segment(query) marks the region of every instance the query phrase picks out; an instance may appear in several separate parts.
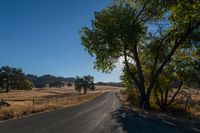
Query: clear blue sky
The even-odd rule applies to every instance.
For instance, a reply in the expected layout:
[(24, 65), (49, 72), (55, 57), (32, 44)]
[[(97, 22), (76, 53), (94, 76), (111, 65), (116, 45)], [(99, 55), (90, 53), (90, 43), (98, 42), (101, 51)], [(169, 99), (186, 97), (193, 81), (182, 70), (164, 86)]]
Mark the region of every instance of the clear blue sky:
[(25, 73), (36, 74), (36, 75), (51, 74), (57, 76), (71, 77), (87, 75), (89, 74), (95, 77), (95, 81), (119, 81), (119, 77), (121, 73), (120, 68), (115, 69), (111, 74), (103, 74), (93, 69), (93, 63), (94, 59), (85, 51), (83, 46), (81, 45), (79, 32), (82, 26), (89, 26), (94, 15), (94, 11), (99, 11), (109, 4), (109, 0), (0, 0), (0, 66), (9, 65), (9, 66), (22, 68)]

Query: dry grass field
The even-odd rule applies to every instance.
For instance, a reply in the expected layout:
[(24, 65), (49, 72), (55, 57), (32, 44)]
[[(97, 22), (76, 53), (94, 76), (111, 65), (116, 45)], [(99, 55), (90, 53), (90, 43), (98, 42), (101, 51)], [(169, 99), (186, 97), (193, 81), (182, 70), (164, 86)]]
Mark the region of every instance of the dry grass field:
[(29, 91), (23, 90), (15, 90), (11, 91), (8, 93), (1, 93), (0, 95), (0, 99), (6, 100), (6, 101), (10, 100), (8, 101), (17, 100), (32, 100), (34, 98), (39, 97), (52, 96), (66, 94), (72, 93), (76, 93), (76, 92), (73, 87), (66, 87), (62, 88), (43, 88), (41, 89), (35, 88), (32, 90), (27, 90)]
[[(32, 90), (25, 91), (23, 90), (15, 90), (11, 91), (8, 93), (0, 93), (0, 99), (6, 100), (6, 101), (23, 100), (32, 100), (34, 98), (41, 97), (52, 96), (56, 96), (70, 94), (78, 94), (77, 91), (75, 91), (74, 87), (64, 87), (62, 88), (43, 88), (41, 89), (35, 88)], [(104, 86), (96, 86), (96, 90), (94, 91), (88, 91), (88, 93), (92, 93), (108, 91), (117, 91), (121, 88), (120, 87)]]
[[(183, 86), (183, 87), (174, 100), (170, 108), (167, 112), (168, 113), (173, 116), (185, 118), (194, 119), (200, 119), (200, 92), (198, 89), (194, 89)], [(134, 107), (138, 107), (137, 94), (136, 92), (127, 92), (123, 90), (121, 93), (123, 101), (126, 101), (133, 105)], [(157, 112), (155, 113), (160, 112), (160, 110), (159, 106), (156, 104), (156, 100), (153, 94), (152, 93), (152, 97), (150, 100), (151, 105), (152, 109), (150, 110)], [(173, 91), (169, 93), (168, 100), (172, 98), (172, 97), (176, 91), (175, 88)], [(128, 97), (132, 97), (133, 98), (132, 101), (128, 101)]]
[(60, 108), (80, 104), (91, 100), (95, 98), (101, 94), (106, 91), (119, 91), (120, 88), (116, 87), (106, 86), (96, 86), (96, 90), (94, 91), (90, 91), (85, 95), (81, 94), (74, 90), (74, 87), (53, 88), (41, 88), (43, 89), (34, 88), (33, 90), (25, 91), (21, 90), (11, 91), (8, 93), (0, 93), (0, 99), (2, 99), (8, 103), (11, 105), (8, 107), (1, 107), (0, 110), (0, 120), (15, 118), (21, 117), (22, 116), (31, 114), (44, 111)]

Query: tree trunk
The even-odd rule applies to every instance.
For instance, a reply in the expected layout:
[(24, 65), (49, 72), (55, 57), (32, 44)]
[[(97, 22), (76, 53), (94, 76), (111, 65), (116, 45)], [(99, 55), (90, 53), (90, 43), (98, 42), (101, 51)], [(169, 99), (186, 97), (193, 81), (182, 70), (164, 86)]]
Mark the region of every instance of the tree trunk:
[(160, 100), (157, 92), (157, 89), (154, 89), (154, 93), (156, 100), (156, 102), (159, 106), (160, 108), (162, 100)]
[(84, 90), (84, 94), (86, 94), (87, 89), (85, 87)]
[(150, 110), (151, 109), (149, 101), (149, 97), (146, 97), (143, 103), (143, 109)]
[(180, 91), (183, 84), (183, 81), (181, 81), (179, 85), (179, 87), (173, 96), (168, 104), (169, 107), (173, 102), (175, 98)]
[(148, 98), (145, 94), (142, 98), (142, 95), (140, 101), (140, 106), (142, 109), (149, 110), (150, 109), (149, 96)]

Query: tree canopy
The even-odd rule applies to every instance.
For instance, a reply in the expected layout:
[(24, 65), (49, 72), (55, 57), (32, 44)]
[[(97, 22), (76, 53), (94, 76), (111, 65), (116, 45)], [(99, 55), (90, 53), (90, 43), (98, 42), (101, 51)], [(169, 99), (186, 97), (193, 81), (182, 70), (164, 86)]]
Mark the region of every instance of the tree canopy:
[(25, 74), (23, 73), (21, 69), (13, 68), (6, 66), (4, 66), (0, 68), (0, 90), (2, 91), (6, 91), (7, 93), (10, 89), (17, 90), (29, 90), (33, 88), (33, 86), (32, 82), (28, 80), (25, 78)]
[(190, 62), (193, 62), (199, 58), (199, 53), (198, 53), (200, 45), (200, 0), (170, 0), (166, 1), (162, 0), (116, 0), (114, 4), (106, 8), (99, 12), (95, 12), (95, 16), (92, 22), (91, 28), (83, 27), (81, 31), (81, 37), (82, 43), (88, 52), (90, 54), (96, 58), (94, 67), (105, 72), (109, 72), (113, 70), (119, 58), (124, 58), (124, 69), (125, 73), (130, 80), (129, 83), (133, 83), (139, 91), (140, 106), (146, 108), (150, 108), (149, 100), (153, 89), (158, 87), (165, 88), (170, 88), (170, 85), (173, 79), (184, 80), (184, 76), (191, 65), (186, 65)]

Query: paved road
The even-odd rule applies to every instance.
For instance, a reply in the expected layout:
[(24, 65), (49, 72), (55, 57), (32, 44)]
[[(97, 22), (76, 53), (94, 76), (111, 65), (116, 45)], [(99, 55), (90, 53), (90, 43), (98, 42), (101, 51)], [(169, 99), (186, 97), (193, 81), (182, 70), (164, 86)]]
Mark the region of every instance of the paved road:
[(151, 120), (139, 117), (138, 115), (131, 112), (122, 107), (119, 100), (116, 96), (114, 92), (108, 92), (110, 93), (105, 93), (94, 100), (84, 104), (76, 106), (44, 113), (22, 118), (15, 120), (11, 120), (4, 122), (0, 123), (0, 133), (146, 133), (144, 132), (153, 133), (181, 133), (184, 132), (174, 126), (169, 125), (155, 120)]

